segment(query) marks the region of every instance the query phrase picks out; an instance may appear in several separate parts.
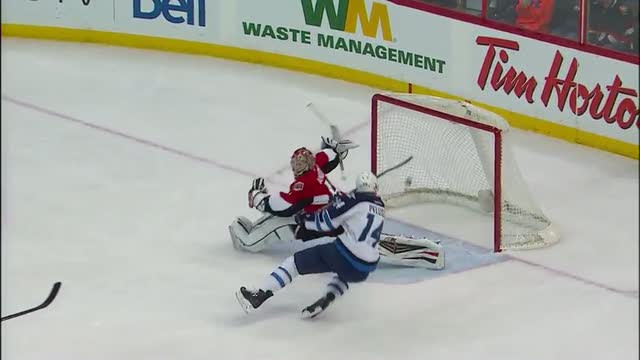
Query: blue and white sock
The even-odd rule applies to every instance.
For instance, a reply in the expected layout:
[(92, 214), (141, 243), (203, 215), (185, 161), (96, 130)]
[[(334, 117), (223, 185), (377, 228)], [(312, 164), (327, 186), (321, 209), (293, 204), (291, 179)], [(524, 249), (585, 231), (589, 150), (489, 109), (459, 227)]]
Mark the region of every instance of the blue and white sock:
[(335, 275), (332, 279), (327, 286), (327, 290), (328, 294), (329, 292), (334, 294), (336, 298), (342, 296), (349, 289), (349, 285), (345, 281), (341, 280), (339, 276)]
[(274, 292), (283, 288), (287, 285), (293, 281), (293, 279), (299, 275), (293, 256), (288, 258), (270, 274), (266, 280), (264, 285), (261, 289), (265, 290), (270, 290)]

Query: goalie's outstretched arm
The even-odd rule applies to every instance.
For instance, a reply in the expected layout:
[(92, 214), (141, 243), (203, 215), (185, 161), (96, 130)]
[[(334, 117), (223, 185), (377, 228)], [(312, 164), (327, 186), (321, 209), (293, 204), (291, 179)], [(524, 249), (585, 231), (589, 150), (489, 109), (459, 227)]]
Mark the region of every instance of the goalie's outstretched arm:
[(334, 170), (347, 155), (349, 150), (360, 146), (347, 139), (339, 140), (322, 137), (322, 148), (323, 150), (316, 154), (316, 163), (326, 175), (327, 174)]
[(340, 158), (338, 154), (329, 149), (324, 150), (316, 154), (316, 163), (325, 174), (328, 174), (336, 168), (337, 168), (340, 162)]
[(259, 202), (256, 208), (261, 211), (280, 217), (289, 217), (298, 213), (304, 209), (304, 207), (313, 203), (313, 198), (307, 198), (301, 199), (292, 204), (288, 202), (280, 196), (280, 194), (267, 196)]
[(299, 196), (299, 193), (292, 191), (293, 192), (285, 193), (281, 192), (272, 195), (262, 192), (256, 192), (251, 202), (255, 204), (255, 208), (260, 211), (268, 213), (278, 217), (290, 217), (300, 212), (306, 207), (310, 205), (323, 205), (328, 203), (330, 199), (329, 196), (324, 194), (311, 197), (303, 197)]

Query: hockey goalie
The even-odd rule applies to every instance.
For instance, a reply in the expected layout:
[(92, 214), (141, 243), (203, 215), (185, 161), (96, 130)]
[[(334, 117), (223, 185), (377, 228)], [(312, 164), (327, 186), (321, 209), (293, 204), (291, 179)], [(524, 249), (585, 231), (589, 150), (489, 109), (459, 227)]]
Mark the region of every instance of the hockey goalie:
[[(295, 215), (314, 213), (329, 205), (337, 191), (326, 178), (326, 174), (330, 173), (346, 158), (348, 151), (359, 146), (348, 140), (338, 140), (322, 137), (322, 150), (314, 154), (305, 147), (295, 149), (289, 161), (294, 178), (287, 192), (276, 192), (269, 194), (263, 178), (255, 178), (248, 193), (248, 206), (261, 212), (262, 216), (253, 222), (245, 217), (237, 217), (228, 228), (235, 249), (251, 252), (260, 252), (278, 242), (298, 240), (308, 241), (326, 237), (339, 237), (343, 232), (351, 230), (340, 227), (335, 229), (325, 228), (321, 231), (309, 230), (296, 225)], [(382, 263), (405, 266), (412, 266), (433, 269), (442, 269), (444, 265), (444, 249), (440, 244), (425, 238), (413, 238), (401, 235), (386, 234), (383, 230), (378, 247)]]

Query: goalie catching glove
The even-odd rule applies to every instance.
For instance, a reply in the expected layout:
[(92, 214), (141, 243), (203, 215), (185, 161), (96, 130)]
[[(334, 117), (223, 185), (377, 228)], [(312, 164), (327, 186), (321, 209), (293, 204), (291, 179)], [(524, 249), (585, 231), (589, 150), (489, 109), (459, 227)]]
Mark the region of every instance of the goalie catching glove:
[(345, 159), (350, 149), (356, 148), (360, 145), (354, 143), (350, 140), (345, 139), (341, 140), (332, 139), (328, 137), (321, 137), (322, 141), (321, 149), (331, 149), (339, 156), (341, 160)]

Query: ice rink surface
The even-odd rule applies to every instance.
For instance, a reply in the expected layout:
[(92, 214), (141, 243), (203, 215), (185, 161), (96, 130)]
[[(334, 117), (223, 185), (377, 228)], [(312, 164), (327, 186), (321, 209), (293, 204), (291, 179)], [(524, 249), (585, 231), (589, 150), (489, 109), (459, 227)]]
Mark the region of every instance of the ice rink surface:
[[(2, 315), (41, 303), (55, 280), (64, 282), (59, 296), (49, 308), (2, 323), (2, 359), (279, 359), (511, 359), (638, 359), (638, 161), (515, 129), (517, 161), (537, 201), (563, 232), (561, 242), (549, 248), (524, 252), (508, 252), (500, 263), (415, 281), (401, 281), (415, 275), (415, 269), (380, 269), (372, 281), (351, 287), (351, 292), (315, 321), (301, 321), (299, 311), (323, 294), (325, 276), (302, 277), (248, 317), (236, 303), (233, 293), (239, 287), (263, 279), (288, 253), (246, 254), (233, 250), (226, 228), (235, 216), (258, 217), (246, 204), (246, 192), (253, 176), (266, 176), (272, 189), (287, 185), (291, 175), (285, 170), (292, 150), (302, 145), (318, 149), (321, 135), (329, 134), (326, 127), (304, 109), (312, 100), (354, 140), (362, 145), (346, 159), (347, 181), (334, 174), (331, 181), (348, 190), (355, 174), (369, 167), (369, 107), (374, 89), (329, 79), (260, 66), (203, 57), (93, 45), (2, 38)], [(452, 209), (418, 206), (389, 212), (397, 219), (490, 248), (491, 228), (486, 221)]]

